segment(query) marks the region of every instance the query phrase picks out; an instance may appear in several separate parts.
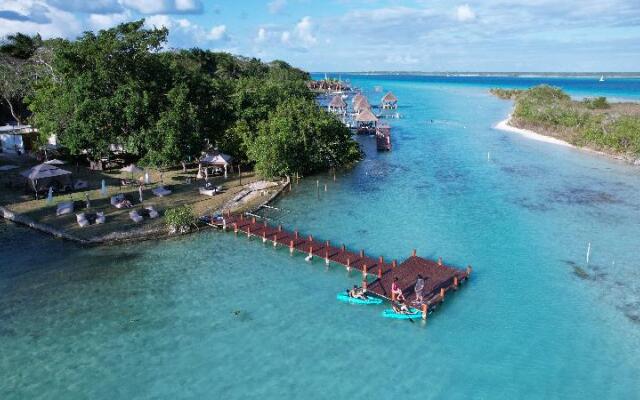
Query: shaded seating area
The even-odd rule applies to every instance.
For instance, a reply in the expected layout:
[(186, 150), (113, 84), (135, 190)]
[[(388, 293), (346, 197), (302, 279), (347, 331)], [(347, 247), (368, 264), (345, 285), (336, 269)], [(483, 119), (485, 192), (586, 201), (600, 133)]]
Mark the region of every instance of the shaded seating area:
[(358, 133), (363, 134), (374, 134), (376, 130), (376, 126), (379, 119), (368, 109), (364, 109), (363, 111), (359, 112), (356, 118)]
[(383, 96), (381, 100), (381, 104), (383, 109), (396, 109), (397, 107), (398, 98), (391, 92), (388, 92)]
[(331, 100), (328, 105), (328, 111), (334, 113), (340, 114), (344, 114), (346, 111), (347, 105), (344, 101), (340, 95), (335, 95)]
[(21, 173), (21, 174), (26, 180), (26, 185), (29, 190), (32, 190), (37, 193), (47, 192), (51, 187), (55, 193), (64, 192), (72, 190), (72, 172), (57, 167), (53, 165), (43, 163), (35, 166)]
[(203, 156), (199, 159), (197, 179), (210, 177), (209, 170), (211, 170), (211, 175), (219, 175), (224, 174), (225, 178), (227, 177), (228, 169), (231, 167), (232, 157), (216, 150), (214, 150), (201, 155)]

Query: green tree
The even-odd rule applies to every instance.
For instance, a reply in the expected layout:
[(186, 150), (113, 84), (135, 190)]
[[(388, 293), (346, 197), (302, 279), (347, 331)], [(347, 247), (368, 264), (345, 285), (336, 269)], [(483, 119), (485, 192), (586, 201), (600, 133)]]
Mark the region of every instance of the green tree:
[(21, 33), (7, 35), (7, 36), (0, 44), (0, 53), (19, 59), (26, 60), (33, 56), (37, 49), (41, 47), (43, 42), (39, 34), (31, 36)]
[(248, 146), (248, 157), (254, 161), (256, 170), (265, 177), (276, 177), (297, 172), (304, 173), (310, 173), (325, 169), (347, 165), (360, 159), (361, 155), (358, 145), (352, 140), (350, 131), (339, 121), (319, 108), (314, 101), (303, 98), (291, 98), (282, 102), (269, 116), (268, 120), (261, 123), (257, 135)]

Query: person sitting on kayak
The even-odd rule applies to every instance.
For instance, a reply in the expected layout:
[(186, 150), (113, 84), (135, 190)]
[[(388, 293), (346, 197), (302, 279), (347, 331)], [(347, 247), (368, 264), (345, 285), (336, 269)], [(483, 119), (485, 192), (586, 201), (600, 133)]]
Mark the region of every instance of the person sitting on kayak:
[(406, 304), (404, 300), (405, 299), (402, 299), (395, 303), (392, 303), (392, 308), (395, 313), (400, 314), (413, 314), (413, 313)]
[(391, 288), (392, 295), (395, 295), (396, 300), (399, 301), (401, 300), (404, 301), (404, 296), (402, 290), (399, 285), (398, 281), (398, 277), (395, 277), (393, 282)]
[(364, 289), (359, 287), (355, 284), (352, 289), (348, 291), (349, 298), (350, 297), (364, 300), (368, 299), (368, 298)]

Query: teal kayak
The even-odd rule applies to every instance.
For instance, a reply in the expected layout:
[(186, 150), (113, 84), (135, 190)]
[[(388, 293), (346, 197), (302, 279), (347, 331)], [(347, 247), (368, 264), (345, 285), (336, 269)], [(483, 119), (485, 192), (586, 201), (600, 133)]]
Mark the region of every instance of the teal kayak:
[(392, 309), (386, 309), (382, 312), (383, 317), (389, 318), (402, 319), (414, 319), (421, 318), (422, 316), (422, 312), (414, 308), (409, 309), (413, 313), (409, 314), (405, 314), (397, 313)]
[(340, 301), (353, 304), (371, 305), (375, 305), (382, 304), (382, 299), (375, 297), (369, 296), (366, 300), (362, 299), (354, 298), (349, 296), (345, 293), (339, 293), (336, 298)]

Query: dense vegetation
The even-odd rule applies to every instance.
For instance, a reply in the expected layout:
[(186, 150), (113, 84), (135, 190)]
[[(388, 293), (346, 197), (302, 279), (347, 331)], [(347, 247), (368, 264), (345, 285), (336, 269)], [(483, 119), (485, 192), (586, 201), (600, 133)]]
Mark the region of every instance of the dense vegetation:
[(556, 136), (573, 144), (635, 157), (640, 156), (640, 105), (634, 104), (609, 104), (604, 97), (574, 101), (560, 89), (545, 85), (541, 85), (524, 91), (491, 90), (494, 94), (508, 98), (515, 98), (515, 106), (512, 118), (512, 124), (520, 127), (533, 129), (545, 134)]
[[(37, 50), (27, 52), (25, 62), (43, 67), (36, 80), (29, 77), (24, 90), (12, 96), (24, 98), (31, 114), (30, 122), (39, 129), (42, 139), (54, 133), (72, 155), (88, 154), (93, 160), (108, 156), (110, 144), (120, 144), (144, 164), (158, 166), (167, 166), (198, 157), (207, 144), (234, 156), (236, 161), (251, 164), (264, 176), (271, 177), (298, 172), (307, 173), (348, 164), (359, 159), (361, 152), (345, 127), (316, 105), (313, 93), (306, 86), (309, 75), (279, 60), (266, 64), (257, 59), (250, 59), (198, 49), (163, 51), (168, 33), (167, 29), (144, 29), (144, 21), (135, 21), (95, 33), (89, 31), (74, 41), (56, 40), (45, 42), (48, 58), (40, 62), (29, 62)], [(16, 55), (10, 54), (4, 58), (16, 59)]]

